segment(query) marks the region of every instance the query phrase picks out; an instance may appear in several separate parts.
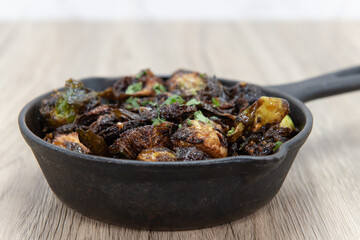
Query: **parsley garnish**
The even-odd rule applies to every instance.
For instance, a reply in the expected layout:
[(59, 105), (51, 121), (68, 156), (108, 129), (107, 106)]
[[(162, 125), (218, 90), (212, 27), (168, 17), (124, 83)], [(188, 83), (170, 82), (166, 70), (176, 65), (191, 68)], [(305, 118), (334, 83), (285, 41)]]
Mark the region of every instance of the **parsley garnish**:
[(166, 122), (166, 120), (165, 119), (157, 118), (156, 119), (152, 119), (152, 123), (153, 121), (152, 125), (156, 126), (164, 122)]
[(152, 120), (153, 124), (152, 122), (152, 125), (156, 126), (164, 122), (166, 122), (166, 120), (161, 118), (160, 119), (160, 114), (158, 106), (157, 109), (157, 118), (153, 119)]
[(140, 105), (144, 106), (149, 105), (154, 106), (158, 105), (154, 102), (149, 100), (146, 100), (140, 103), (142, 104)]
[(199, 73), (198, 75), (202, 78), (206, 78), (206, 74), (204, 73)]
[(147, 71), (145, 70), (143, 70), (139, 72), (135, 77), (137, 79), (138, 79), (143, 76), (147, 75)]
[(181, 128), (182, 126), (182, 124), (180, 124), (179, 123), (178, 128)]
[(175, 94), (167, 98), (167, 100), (162, 104), (165, 105), (170, 105), (174, 103), (178, 103), (177, 102), (181, 104), (185, 102), (183, 98), (180, 96)]
[(220, 104), (218, 100), (214, 98), (212, 98), (213, 106), (214, 107), (220, 107)]
[(211, 115), (210, 120), (219, 120), (219, 118), (215, 116), (212, 116)]
[(161, 84), (157, 83), (153, 86), (153, 90), (154, 90), (156, 94), (160, 94), (164, 92), (166, 92), (166, 88)]
[(126, 106), (127, 109), (135, 108), (139, 108), (141, 106), (138, 103), (139, 98), (129, 97), (126, 101), (126, 103), (128, 103)]
[(274, 145), (273, 152), (274, 152), (284, 143), (280, 141), (276, 141), (278, 142), (275, 142), (275, 147)]
[(193, 99), (189, 100), (186, 104), (188, 106), (193, 106), (201, 104), (201, 102), (195, 99)]
[(192, 125), (190, 124), (192, 124), (190, 119), (187, 119), (187, 125), (190, 126)]
[(143, 86), (142, 82), (138, 82), (138, 83), (131, 84), (130, 87), (129, 85), (125, 92), (127, 94), (133, 94), (142, 90)]
[(206, 118), (200, 110), (198, 112), (197, 110), (194, 114), (194, 118), (197, 120), (201, 121), (205, 123), (210, 123), (210, 121), (207, 117)]
[(230, 135), (234, 133), (235, 129), (233, 126), (227, 133), (227, 135)]

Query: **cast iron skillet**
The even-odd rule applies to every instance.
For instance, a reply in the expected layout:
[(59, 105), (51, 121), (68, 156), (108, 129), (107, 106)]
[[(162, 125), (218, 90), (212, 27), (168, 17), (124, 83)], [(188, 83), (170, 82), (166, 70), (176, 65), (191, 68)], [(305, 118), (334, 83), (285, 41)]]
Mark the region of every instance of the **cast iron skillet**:
[[(42, 135), (37, 116), (40, 101), (51, 93), (45, 94), (28, 103), (22, 110), (19, 116), (19, 124), (22, 135), (32, 150), (52, 190), (62, 202), (86, 216), (109, 223), (135, 228), (158, 230), (180, 230), (201, 228), (226, 223), (248, 215), (267, 204), (278, 192), (298, 151), (309, 135), (312, 127), (313, 119), (310, 112), (303, 102), (318, 98), (360, 89), (360, 66), (299, 82), (285, 85), (261, 88), (266, 95), (285, 98), (289, 101), (291, 108), (291, 118), (301, 130), (295, 137), (282, 145), (276, 154), (262, 157), (240, 156), (190, 162), (147, 162), (118, 159), (82, 154), (65, 150), (42, 140)], [(82, 80), (86, 86), (98, 90), (104, 89), (115, 81), (115, 78), (91, 78)], [(226, 85), (233, 85), (237, 81), (221, 80)]]

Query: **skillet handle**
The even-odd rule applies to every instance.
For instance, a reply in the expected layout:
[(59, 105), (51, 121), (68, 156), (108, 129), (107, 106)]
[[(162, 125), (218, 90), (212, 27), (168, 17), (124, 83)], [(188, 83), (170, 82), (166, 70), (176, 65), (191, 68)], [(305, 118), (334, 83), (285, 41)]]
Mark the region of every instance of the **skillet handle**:
[(358, 90), (360, 89), (360, 66), (346, 69), (323, 75), (306, 80), (298, 82), (287, 84), (272, 86), (270, 87), (278, 89), (291, 95), (295, 97), (304, 102), (306, 102), (315, 99), (329, 96), (348, 92)]

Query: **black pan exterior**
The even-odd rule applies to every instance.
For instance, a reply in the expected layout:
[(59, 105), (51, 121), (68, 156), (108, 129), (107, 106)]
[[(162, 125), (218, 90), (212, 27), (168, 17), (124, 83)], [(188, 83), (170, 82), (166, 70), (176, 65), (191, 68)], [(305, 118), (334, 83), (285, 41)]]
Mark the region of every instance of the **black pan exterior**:
[[(282, 145), (278, 153), (268, 156), (260, 157), (244, 156), (189, 162), (144, 162), (132, 160), (125, 160), (94, 156), (68, 151), (41, 140), (41, 130), (38, 119), (38, 109), (40, 101), (48, 94), (39, 97), (24, 107), (19, 116), (19, 125), (24, 138), (31, 148), (52, 190), (62, 202), (86, 216), (106, 222), (133, 228), (159, 230), (178, 230), (202, 228), (221, 224), (235, 220), (250, 214), (267, 204), (277, 193), (283, 182), (299, 149), (303, 144), (310, 133), (312, 125), (312, 115), (302, 102), (290, 96), (272, 89), (262, 88), (266, 95), (284, 97), (290, 102), (292, 112), (291, 116), (297, 126), (302, 129), (298, 135)], [(100, 90), (112, 84), (115, 79), (93, 78), (84, 80), (86, 86)], [(234, 81), (223, 80), (223, 84), (230, 85), (237, 83)]]

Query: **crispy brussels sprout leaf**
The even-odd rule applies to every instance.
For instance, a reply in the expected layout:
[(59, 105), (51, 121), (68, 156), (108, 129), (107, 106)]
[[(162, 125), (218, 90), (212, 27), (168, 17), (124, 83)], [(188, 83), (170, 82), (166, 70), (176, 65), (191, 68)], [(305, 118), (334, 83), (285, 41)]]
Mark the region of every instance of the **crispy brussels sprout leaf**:
[(273, 97), (266, 97), (264, 96), (259, 98), (256, 102), (242, 112), (238, 117), (238, 122), (234, 131), (228, 134), (227, 136), (230, 142), (234, 142), (242, 135), (244, 131), (250, 131), (255, 132), (259, 130), (263, 126), (266, 124), (275, 124), (280, 123), (283, 119), (289, 112), (289, 103), (284, 99)]
[(125, 109), (119, 108), (118, 109), (114, 109), (111, 111), (119, 120), (124, 121), (135, 120), (139, 120), (142, 118), (137, 114), (132, 112)]
[(85, 130), (81, 129), (77, 129), (77, 134), (78, 132), (80, 142), (86, 146), (90, 151), (92, 154), (100, 156), (104, 156), (108, 155), (108, 147), (103, 138), (90, 130), (83, 131)]
[(292, 120), (289, 115), (286, 115), (280, 123), (280, 127), (285, 128), (289, 128), (293, 130), (295, 130), (295, 126)]

